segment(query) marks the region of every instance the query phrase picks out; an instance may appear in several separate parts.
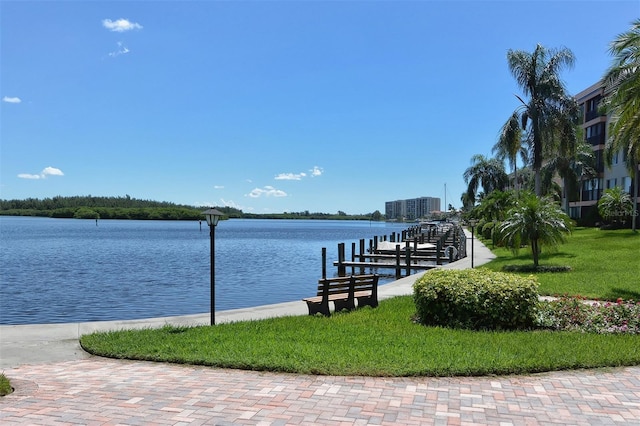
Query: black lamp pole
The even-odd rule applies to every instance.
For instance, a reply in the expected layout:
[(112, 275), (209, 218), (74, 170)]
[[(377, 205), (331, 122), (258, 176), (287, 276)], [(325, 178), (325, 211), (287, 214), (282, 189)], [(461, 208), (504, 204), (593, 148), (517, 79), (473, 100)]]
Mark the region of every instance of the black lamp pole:
[(474, 268), (474, 229), (477, 224), (477, 220), (472, 219), (472, 220), (468, 221), (471, 227), (471, 268)]
[(215, 209), (209, 209), (203, 212), (205, 216), (210, 229), (210, 324), (215, 326), (215, 229), (219, 220), (223, 213)]

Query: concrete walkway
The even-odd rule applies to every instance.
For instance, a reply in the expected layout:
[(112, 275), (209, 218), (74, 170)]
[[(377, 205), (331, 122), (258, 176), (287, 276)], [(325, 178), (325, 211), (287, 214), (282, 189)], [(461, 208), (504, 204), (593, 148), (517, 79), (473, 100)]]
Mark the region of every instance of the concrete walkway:
[[(0, 424), (60, 425), (83, 424), (109, 425), (126, 424), (198, 425), (203, 424), (291, 425), (386, 424), (391, 425), (446, 424), (512, 424), (516, 425), (557, 424), (640, 424), (640, 371), (639, 367), (550, 373), (528, 376), (472, 378), (398, 378), (334, 377), (264, 373), (167, 364), (112, 360), (89, 356), (78, 345), (78, 336), (97, 330), (158, 326), (165, 324), (208, 324), (209, 314), (144, 320), (25, 326), (0, 326), (0, 366), (16, 388), (16, 392), (0, 399)], [(306, 305), (300, 301), (216, 313), (217, 322), (224, 322), (287, 315), (307, 315)], [(413, 283), (422, 273), (380, 287), (380, 299), (411, 293)], [(476, 240), (473, 263), (478, 266), (494, 257), (488, 249)], [(449, 268), (470, 268), (470, 257), (444, 267)]]

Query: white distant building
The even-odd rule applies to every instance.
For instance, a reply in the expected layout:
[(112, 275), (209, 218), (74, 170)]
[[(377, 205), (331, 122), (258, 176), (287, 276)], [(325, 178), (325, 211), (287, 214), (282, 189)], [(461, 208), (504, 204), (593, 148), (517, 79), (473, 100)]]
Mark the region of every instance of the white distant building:
[(441, 212), (441, 202), (440, 198), (428, 197), (421, 197), (419, 198), (407, 199), (403, 200), (389, 201), (385, 203), (385, 215), (387, 220), (413, 220), (421, 218), (429, 218), (432, 212)]

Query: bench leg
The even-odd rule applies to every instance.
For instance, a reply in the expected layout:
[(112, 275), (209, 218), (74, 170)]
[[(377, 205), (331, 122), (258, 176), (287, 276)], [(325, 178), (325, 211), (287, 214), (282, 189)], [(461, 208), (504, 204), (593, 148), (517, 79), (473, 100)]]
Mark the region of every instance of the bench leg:
[(342, 300), (335, 300), (334, 303), (335, 307), (335, 311), (338, 312), (344, 310), (354, 310), (355, 308), (355, 301), (352, 299), (344, 299)]
[(357, 298), (358, 300), (358, 307), (369, 306), (370, 306), (374, 308), (378, 306), (378, 302), (377, 297), (371, 296), (362, 296)]
[(318, 313), (320, 313), (326, 316), (330, 316), (330, 312), (328, 303), (307, 302), (309, 313), (309, 315), (314, 315)]

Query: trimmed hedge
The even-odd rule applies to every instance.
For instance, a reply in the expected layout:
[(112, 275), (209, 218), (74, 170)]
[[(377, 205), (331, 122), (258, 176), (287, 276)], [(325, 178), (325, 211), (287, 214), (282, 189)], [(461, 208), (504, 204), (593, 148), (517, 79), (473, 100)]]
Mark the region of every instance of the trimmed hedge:
[(537, 312), (538, 296), (538, 282), (534, 276), (524, 277), (512, 274), (484, 269), (452, 270), (435, 269), (425, 274), (414, 283), (414, 300), (417, 309), (418, 321), (422, 324), (430, 326), (440, 326), (478, 330), (485, 329), (526, 329), (534, 326)]

